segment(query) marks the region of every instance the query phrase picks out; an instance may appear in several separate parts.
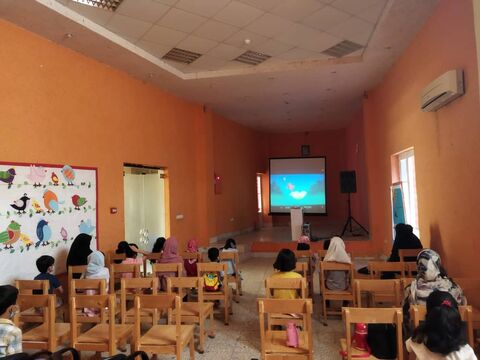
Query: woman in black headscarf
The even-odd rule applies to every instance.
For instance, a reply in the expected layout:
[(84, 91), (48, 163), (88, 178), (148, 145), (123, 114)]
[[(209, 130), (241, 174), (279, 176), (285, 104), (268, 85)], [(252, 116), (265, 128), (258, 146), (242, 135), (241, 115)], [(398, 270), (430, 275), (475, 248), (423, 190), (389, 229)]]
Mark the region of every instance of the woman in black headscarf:
[[(92, 239), (92, 236), (84, 233), (80, 233), (74, 240), (70, 248), (67, 258), (67, 270), (69, 266), (86, 265), (88, 264), (88, 256), (93, 252), (90, 248), (90, 244)], [(79, 278), (78, 274), (74, 274), (74, 278)]]
[[(388, 260), (390, 262), (400, 262), (399, 251), (401, 249), (422, 249), (423, 247), (419, 239), (413, 232), (413, 228), (411, 225), (400, 223), (395, 226), (395, 236), (394, 243), (392, 249), (391, 254)], [(406, 261), (417, 261), (416, 257), (410, 258), (406, 257)]]

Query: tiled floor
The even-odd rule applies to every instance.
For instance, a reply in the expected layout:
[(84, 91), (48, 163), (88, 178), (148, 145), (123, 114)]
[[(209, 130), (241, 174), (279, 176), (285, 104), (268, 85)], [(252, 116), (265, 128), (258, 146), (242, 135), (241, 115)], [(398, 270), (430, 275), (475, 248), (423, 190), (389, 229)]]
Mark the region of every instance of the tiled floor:
[[(216, 324), (217, 334), (215, 339), (207, 339), (205, 354), (195, 354), (195, 359), (224, 360), (224, 359), (241, 360), (260, 359), (259, 324), (256, 305), (256, 299), (264, 294), (264, 279), (273, 272), (272, 264), (274, 259), (264, 258), (252, 258), (241, 263), (244, 293), (239, 303), (234, 303), (233, 314), (229, 326), (224, 326), (221, 315), (217, 316)], [(315, 359), (339, 359), (338, 349), (339, 339), (343, 332), (341, 319), (329, 319), (328, 326), (324, 326), (319, 320), (320, 315), (318, 298), (316, 299), (315, 308), (315, 314), (312, 320), (314, 331), (313, 337), (314, 341)], [(175, 357), (159, 356), (159, 359), (173, 359)], [(181, 359), (189, 359), (187, 350)]]

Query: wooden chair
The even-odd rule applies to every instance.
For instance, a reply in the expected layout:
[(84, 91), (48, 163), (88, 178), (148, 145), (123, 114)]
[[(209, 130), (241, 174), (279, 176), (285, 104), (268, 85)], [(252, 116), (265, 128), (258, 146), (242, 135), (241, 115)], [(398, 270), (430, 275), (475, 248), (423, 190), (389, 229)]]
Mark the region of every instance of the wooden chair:
[[(198, 349), (199, 353), (203, 353), (205, 349), (205, 334), (212, 338), (215, 337), (215, 327), (213, 303), (209, 302), (204, 302), (204, 283), (203, 278), (197, 277), (169, 277), (167, 280), (167, 288), (168, 294), (182, 295), (186, 291), (192, 289), (196, 289), (197, 293), (197, 302), (182, 302), (181, 311), (181, 322), (185, 324), (198, 324), (199, 330), (199, 344)], [(208, 329), (206, 329), (205, 325), (207, 318), (209, 318)], [(174, 319), (177, 310), (173, 310), (173, 315)]]
[(414, 258), (416, 259), (418, 255), (423, 249), (399, 249), (399, 255), (400, 261), (405, 262), (409, 262), (409, 259), (407, 258)]
[[(374, 324), (394, 324), (396, 328), (397, 350), (397, 360), (403, 360), (402, 319), (403, 316), (401, 308), (352, 308), (346, 307), (342, 309), (342, 313), (346, 331), (346, 338), (341, 339), (340, 343), (343, 354), (344, 352), (343, 358), (348, 360), (362, 356), (363, 352), (352, 348), (351, 344), (352, 338), (352, 325), (357, 323)], [(373, 356), (361, 357), (365, 359), (378, 359)]]
[(412, 281), (413, 283), (414, 278), (402, 278), (400, 279), (401, 283), (401, 287), (402, 295), (407, 286), (411, 285)]
[(109, 267), (110, 274), (109, 289), (109, 294), (119, 294), (121, 290), (115, 291), (116, 287), (120, 285), (120, 281), (125, 275), (131, 278), (140, 278), (140, 264), (118, 264), (112, 263)]
[[(291, 279), (287, 278), (270, 278), (265, 279), (265, 290), (266, 298), (274, 298), (275, 290), (293, 290), (297, 292), (299, 299), (307, 299), (307, 292), (306, 279), (304, 278)], [(269, 314), (267, 318), (267, 324), (270, 328), (271, 325), (280, 325), (285, 326), (288, 322), (292, 321), (298, 326), (305, 326), (304, 322), (304, 318), (296, 314), (283, 313)]]
[[(49, 280), (16, 280), (15, 283), (16, 288), (19, 290), (19, 295), (32, 295), (36, 292), (38, 292), (42, 295), (48, 295), (49, 287)], [(43, 314), (33, 307), (30, 308), (25, 308), (22, 310), (20, 310), (21, 321), (28, 323), (39, 323), (47, 321)]]
[(70, 299), (73, 295), (73, 293), (70, 287), (72, 279), (73, 281), (74, 279), (74, 275), (81, 275), (86, 272), (87, 265), (78, 265), (76, 266), (69, 266), (68, 269), (67, 275), (68, 293), (68, 298)]
[[(107, 291), (106, 280), (104, 279), (77, 279), (71, 281), (70, 288), (72, 293), (72, 297), (75, 296), (106, 295)], [(77, 311), (77, 323), (105, 323), (108, 315), (107, 311), (102, 311), (97, 314), (99, 315), (89, 316), (84, 312), (84, 308)]]
[(239, 269), (239, 256), (238, 252), (225, 252), (221, 251), (220, 254), (220, 260), (224, 262), (231, 261), (233, 267), (234, 275), (226, 275), (228, 284), (235, 284), (235, 288), (233, 292), (233, 297), (234, 301), (238, 303), (237, 295), (243, 296), (242, 287), (242, 282)]
[[(128, 298), (137, 295), (145, 294), (146, 291), (151, 291), (151, 294), (156, 295), (158, 288), (158, 278), (125, 278), (121, 280), (120, 303), (121, 324), (135, 323), (135, 310), (133, 306), (129, 309), (127, 307)], [(142, 308), (141, 321), (149, 323), (153, 325), (157, 324), (159, 319), (158, 311), (144, 310)]]
[(380, 279), (383, 272), (391, 272), (400, 273), (395, 277), (406, 277), (405, 270), (405, 266), (403, 262), (395, 262), (373, 261), (368, 262), (368, 267), (370, 274), (371, 279)]
[[(124, 347), (132, 336), (133, 329), (133, 325), (115, 324), (115, 304), (116, 300), (114, 295), (81, 295), (79, 296), (72, 296), (70, 304), (70, 318), (71, 316), (70, 331), (71, 337), (70, 346), (80, 351), (108, 352), (111, 357), (117, 353), (117, 347)], [(78, 314), (78, 310), (84, 308), (93, 308), (98, 309), (100, 313), (103, 313), (105, 308), (108, 308), (108, 323), (103, 323), (97, 324), (88, 330), (82, 333), (78, 326), (79, 322)]]
[[(230, 289), (227, 282), (225, 280), (223, 284), (218, 291), (204, 291), (204, 300), (209, 301), (223, 301), (224, 305), (224, 324), (227, 325), (229, 324), (229, 314), (232, 313), (232, 306), (230, 293)], [(211, 263), (198, 263), (197, 268), (199, 277), (203, 277), (204, 273), (214, 272), (226, 274), (227, 268), (227, 264), (223, 263), (209, 262)]]
[(472, 307), (473, 315), (473, 328), (476, 330), (480, 330), (480, 278), (475, 278), (455, 277), (453, 280), (461, 287), (469, 303)]
[(148, 272), (148, 265), (149, 261), (153, 266), (154, 263), (158, 263), (161, 258), (163, 254), (161, 253), (150, 253), (150, 254), (143, 256), (143, 276), (146, 277), (149, 275)]
[[(466, 322), (467, 328), (467, 334), (468, 342), (472, 348), (475, 348), (474, 334), (473, 327), (473, 314), (471, 306), (458, 306), (459, 313), (463, 322)], [(418, 305), (411, 305), (409, 310), (410, 314), (410, 318), (413, 322), (413, 328), (412, 330), (419, 326), (420, 322), (425, 320), (426, 314), (426, 306)]]
[(294, 271), (298, 273), (303, 276), (306, 280), (307, 279), (308, 273), (308, 263), (302, 262), (297, 262)]
[(370, 304), (370, 307), (375, 307), (378, 302), (385, 302), (392, 303), (396, 307), (401, 307), (402, 300), (401, 289), (401, 281), (397, 279), (380, 280), (376, 279), (358, 279), (354, 281), (354, 287), (356, 303), (356, 307), (362, 307), (362, 293), (367, 293)]
[(181, 255), (184, 260), (188, 259), (189, 260), (197, 260), (197, 262), (202, 262), (202, 257), (200, 253), (198, 252), (185, 252)]
[[(261, 356), (262, 360), (290, 359), (301, 360), (299, 359), (313, 360), (313, 346), (311, 317), (313, 308), (311, 299), (296, 299), (292, 300), (272, 299), (258, 299), (261, 348)], [(305, 320), (305, 324), (299, 332), (299, 346), (295, 348), (286, 346), (286, 334), (285, 330), (272, 330), (265, 318), (277, 313), (289, 313), (301, 315)]]
[(406, 277), (408, 278), (412, 278), (416, 277), (417, 273), (417, 263), (415, 262), (404, 262), (405, 272)]
[[(184, 348), (188, 345), (190, 352), (190, 360), (194, 359), (194, 325), (182, 325), (181, 317), (182, 309), (182, 304), (179, 296), (168, 294), (160, 295), (144, 295), (135, 297), (135, 318), (134, 341), (134, 351), (144, 351), (148, 353), (159, 354), (175, 354), (177, 360), (181, 360), (181, 355)], [(170, 315), (168, 325), (153, 325), (142, 337), (141, 332), (141, 312), (146, 309), (150, 309), (170, 313), (175, 312), (175, 325), (171, 325)]]
[[(18, 326), (20, 322), (25, 323), (31, 322), (21, 315), (22, 311), (33, 308), (42, 313), (43, 323), (28, 330), (23, 332), (22, 337), (22, 345), (23, 349), (27, 349), (44, 350), (52, 352), (56, 350), (58, 345), (63, 343), (68, 339), (70, 332), (70, 324), (66, 323), (56, 323), (56, 299), (55, 295), (28, 295), (20, 294), (17, 299), (17, 305), (20, 310), (20, 314), (15, 317), (15, 324)], [(37, 320), (32, 322), (38, 323)]]
[[(349, 264), (333, 262), (320, 261), (320, 282), (322, 297), (322, 305), (324, 321), (324, 325), (326, 325), (327, 317), (328, 313), (336, 314), (340, 314), (340, 311), (327, 311), (327, 301), (333, 300), (348, 301), (352, 303), (355, 307), (355, 298), (353, 290), (353, 279), (354, 269), (353, 264)], [(349, 286), (346, 290), (341, 291), (335, 290), (331, 290), (326, 287), (326, 283), (328, 271), (345, 271), (348, 273), (347, 278), (348, 278)]]
[(326, 256), (327, 250), (317, 250), (317, 254), (318, 258), (319, 261), (323, 261), (324, 257)]
[[(307, 264), (307, 268), (306, 275), (303, 275), (307, 281), (308, 296), (313, 297), (313, 275), (315, 271), (315, 265), (313, 258), (314, 253), (311, 252), (311, 250), (296, 250), (294, 252), (297, 260), (297, 264)], [(303, 268), (302, 271), (303, 273)]]
[(175, 277), (181, 277), (183, 274), (183, 263), (156, 263), (152, 265), (152, 272), (151, 276), (159, 278), (159, 290), (163, 292), (167, 292), (167, 283), (166, 279), (168, 276), (163, 275), (166, 274)]

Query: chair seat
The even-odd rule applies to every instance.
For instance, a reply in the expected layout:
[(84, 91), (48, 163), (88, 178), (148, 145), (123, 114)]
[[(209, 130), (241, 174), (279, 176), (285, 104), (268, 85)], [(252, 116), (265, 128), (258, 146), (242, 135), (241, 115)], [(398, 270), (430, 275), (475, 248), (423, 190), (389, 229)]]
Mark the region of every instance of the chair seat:
[(307, 333), (299, 330), (299, 345), (297, 348), (286, 346), (286, 331), (282, 330), (283, 331), (267, 331), (265, 341), (265, 349), (266, 353), (291, 354), (304, 354), (308, 353), (308, 346)]
[[(201, 304), (193, 302), (185, 302), (187, 303), (182, 303), (181, 311), (181, 315), (184, 316), (200, 316), (201, 314), (206, 316), (207, 315), (212, 311), (213, 311), (213, 303), (209, 302)], [(172, 313), (176, 315), (176, 309), (174, 309)]]
[[(43, 324), (36, 327), (22, 334), (22, 341), (31, 342), (47, 342), (49, 338), (48, 333), (48, 328), (47, 324)], [(70, 329), (70, 323), (55, 323), (55, 334), (58, 339), (69, 335)]]
[[(147, 331), (147, 333), (140, 338), (140, 344), (144, 346), (152, 346), (159, 345), (157, 346), (174, 345), (176, 342), (176, 325), (155, 325)], [(181, 340), (182, 344), (187, 344), (194, 333), (194, 325), (181, 325)]]
[[(109, 324), (99, 324), (82, 334), (78, 336), (77, 343), (107, 343), (109, 340)], [(132, 333), (133, 329), (133, 325), (115, 325), (115, 337), (117, 342), (122, 339), (128, 337), (129, 333)]]
[[(154, 310), (152, 309), (144, 309), (140, 310), (140, 316), (143, 317), (149, 317), (153, 316)], [(128, 317), (133, 317), (135, 314), (135, 310), (136, 309), (132, 308), (126, 311), (127, 318)]]
[[(372, 355), (366, 356), (361, 356), (366, 354), (362, 351), (354, 348), (352, 346), (352, 357), (370, 360), (379, 360), (379, 359)], [(341, 351), (346, 353), (347, 349), (346, 345), (346, 341), (345, 337), (340, 339)], [(345, 354), (344, 359), (346, 359), (346, 355)]]

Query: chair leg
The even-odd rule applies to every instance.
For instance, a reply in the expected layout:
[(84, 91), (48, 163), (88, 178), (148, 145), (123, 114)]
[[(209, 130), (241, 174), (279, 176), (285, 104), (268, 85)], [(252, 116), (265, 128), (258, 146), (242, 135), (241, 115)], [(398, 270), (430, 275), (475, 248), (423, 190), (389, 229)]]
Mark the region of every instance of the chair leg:
[(240, 296), (243, 296), (242, 283), (242, 279), (241, 281), (240, 275), (238, 275), (239, 277), (237, 282), (237, 286)]
[(190, 338), (189, 346), (190, 360), (194, 360), (195, 358), (194, 340), (193, 334), (191, 340)]
[(322, 300), (323, 304), (322, 309), (323, 307), (323, 316), (324, 320), (323, 325), (326, 326), (327, 326), (327, 308), (326, 304), (327, 300), (326, 301), (325, 296), (323, 296)]
[[(229, 298), (227, 295), (224, 299), (224, 323), (225, 325), (229, 325)], [(228, 290), (229, 289), (225, 290), (228, 291)]]
[(213, 309), (210, 315), (209, 325), (208, 327), (209, 335), (207, 335), (211, 338), (214, 338), (215, 336), (215, 329), (214, 314)]
[(200, 316), (199, 327), (199, 347), (198, 351), (201, 355), (202, 354), (204, 353), (205, 335), (205, 318), (201, 317)]

